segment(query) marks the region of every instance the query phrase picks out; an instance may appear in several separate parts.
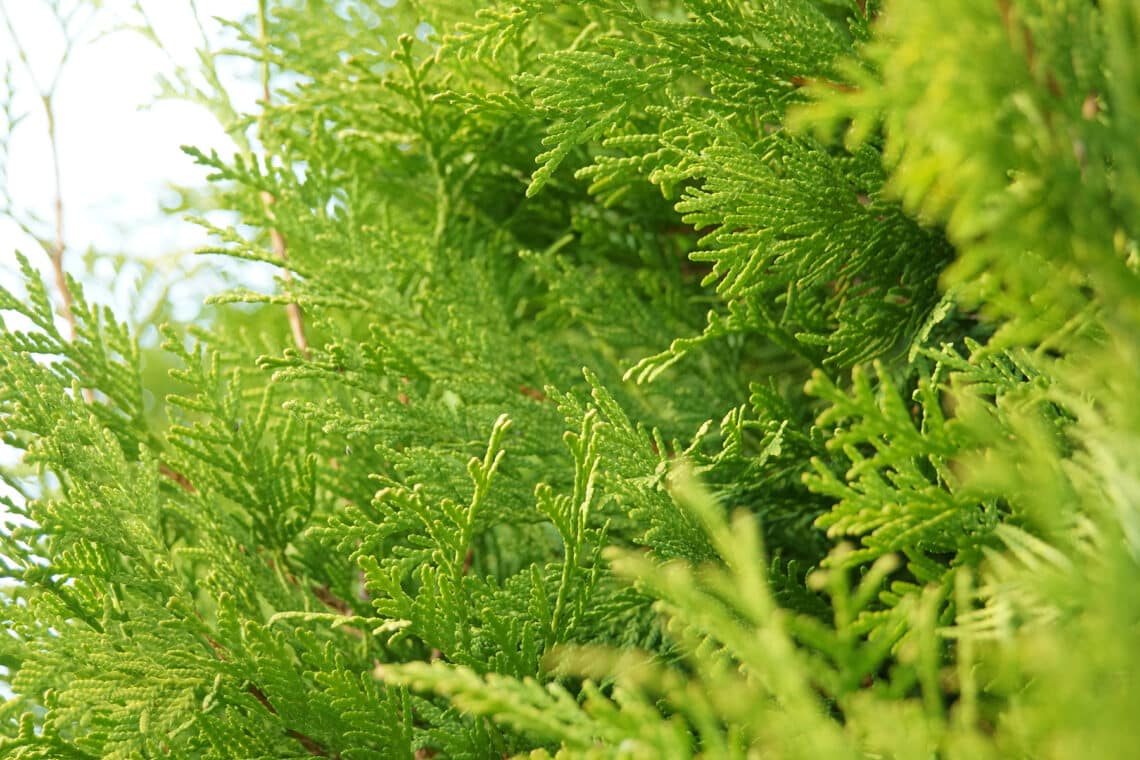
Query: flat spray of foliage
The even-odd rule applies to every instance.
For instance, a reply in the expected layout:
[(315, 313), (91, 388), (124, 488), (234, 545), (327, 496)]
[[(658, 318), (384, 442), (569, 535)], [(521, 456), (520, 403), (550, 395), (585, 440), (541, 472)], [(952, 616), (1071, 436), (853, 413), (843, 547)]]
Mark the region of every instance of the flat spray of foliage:
[[(1117, 758), (1135, 756), (1140, 734), (1140, 116), (1140, 4), (1126, 0), (684, 0), (308, 3), (272, 5), (266, 29), (241, 21), (247, 54), (286, 76), (265, 112), (235, 121), (263, 146), (232, 157), (189, 152), (211, 171), (218, 199), (241, 220), (208, 251), (288, 267), (275, 293), (224, 293), (265, 318), (221, 318), (209, 329), (165, 327), (167, 361), (178, 365), (157, 414), (135, 337), (73, 288), (76, 339), (58, 329), (50, 295), (28, 267), (28, 297), (0, 292), (0, 309), (24, 317), (0, 338), (0, 415), (5, 441), (25, 452), (8, 507), (29, 521), (0, 538), (6, 585), (0, 658), (16, 696), (0, 708), (5, 758)], [(400, 36), (426, 20), (437, 35)]]

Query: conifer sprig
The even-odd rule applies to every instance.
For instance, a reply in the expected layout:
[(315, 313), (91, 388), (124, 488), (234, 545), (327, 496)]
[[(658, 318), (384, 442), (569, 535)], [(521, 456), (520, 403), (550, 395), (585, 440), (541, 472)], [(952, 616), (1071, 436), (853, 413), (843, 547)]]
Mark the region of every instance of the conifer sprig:
[[(1136, 41), (1140, 12), (1125, 2), (795, 0), (779, 2), (454, 3), (261, 3), (262, 14), (231, 23), (245, 55), (283, 75), (259, 114), (237, 115), (222, 91), (209, 96), (236, 129), (257, 129), (233, 157), (187, 150), (210, 173), (217, 203), (235, 214), (205, 251), (288, 269), (271, 290), (219, 293), (212, 324), (163, 327), (172, 374), (157, 415), (138, 339), (73, 285), (76, 339), (60, 334), (48, 291), (25, 260), (26, 297), (0, 290), (0, 425), (24, 463), (2, 473), (19, 526), (0, 530), (4, 599), (0, 660), (15, 696), (0, 709), (0, 750), (15, 758), (544, 757), (1125, 757), (1135, 745), (1137, 567), (1140, 560), (1137, 269)], [(304, 343), (275, 307), (304, 309)]]

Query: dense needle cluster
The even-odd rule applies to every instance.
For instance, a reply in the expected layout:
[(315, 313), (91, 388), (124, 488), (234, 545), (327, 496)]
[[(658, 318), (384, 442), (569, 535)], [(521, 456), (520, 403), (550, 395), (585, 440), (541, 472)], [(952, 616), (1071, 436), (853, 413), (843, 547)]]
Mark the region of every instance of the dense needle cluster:
[(857, 758), (1111, 758), (1135, 753), (1140, 606), (1140, 6), (1128, 0), (876, 0), (399, 2), (273, 2), (261, 19), (235, 19), (246, 53), (277, 73), (272, 102), (228, 126), (257, 138), (234, 157), (187, 151), (211, 172), (213, 202), (237, 215), (208, 251), (288, 269), (273, 293), (227, 292), (211, 325), (165, 325), (160, 353), (69, 284), (76, 337), (59, 326), (52, 295), (25, 260), (26, 293), (0, 292), (0, 429), (23, 463), (3, 473), (7, 509), (25, 519), (0, 534), (4, 588), (0, 660), (15, 696), (0, 708), (0, 754), (12, 758)]

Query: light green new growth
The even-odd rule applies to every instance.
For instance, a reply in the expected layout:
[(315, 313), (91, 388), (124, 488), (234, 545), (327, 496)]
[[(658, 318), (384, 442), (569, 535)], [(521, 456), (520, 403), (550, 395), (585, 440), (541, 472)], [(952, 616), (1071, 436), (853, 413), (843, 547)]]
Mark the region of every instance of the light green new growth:
[[(273, 99), (261, 114), (237, 115), (216, 77), (196, 90), (188, 74), (169, 88), (211, 103), (241, 142), (238, 156), (186, 152), (211, 172), (212, 200), (239, 218), (206, 251), (288, 268), (275, 291), (220, 293), (211, 325), (162, 327), (172, 379), (155, 388), (136, 337), (71, 283), (76, 339), (61, 334), (50, 294), (23, 258), (27, 295), (0, 291), (0, 429), (24, 460), (3, 473), (6, 509), (21, 519), (0, 531), (4, 602), (0, 660), (15, 696), (0, 708), (0, 755), (13, 758), (1108, 758), (1134, 755), (1140, 644), (1140, 175), (1140, 5), (1126, 0), (791, 0), (752, 2), (601, 0), (498, 3), (270, 2), (267, 16), (234, 20), (240, 52), (275, 71)], [(298, 304), (308, 345), (295, 343), (282, 304)]]

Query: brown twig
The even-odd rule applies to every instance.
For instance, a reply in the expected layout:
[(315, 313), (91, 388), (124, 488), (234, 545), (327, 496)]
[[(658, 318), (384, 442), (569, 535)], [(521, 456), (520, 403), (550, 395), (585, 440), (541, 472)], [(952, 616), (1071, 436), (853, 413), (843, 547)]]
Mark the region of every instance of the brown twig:
[[(331, 753), (327, 750), (317, 741), (307, 735), (293, 729), (286, 728), (285, 732), (287, 736), (297, 741), (313, 756), (322, 757), (341, 758), (339, 753)], [(250, 694), (269, 712), (275, 716), (279, 716), (279, 712), (272, 704), (265, 693), (255, 684), (250, 682), (246, 688), (246, 692)], [(218, 659), (223, 662), (231, 662), (228, 649), (210, 636), (206, 634), (205, 639)], [(197, 616), (201, 619), (201, 615)]]
[[(74, 312), (74, 299), (67, 281), (63, 261), (65, 251), (64, 230), (64, 210), (62, 192), (61, 174), (55, 118), (51, 92), (41, 95), (46, 115), (55, 195), (54, 200), (55, 237), (54, 246), (50, 258), (58, 291), (61, 297), (61, 313), (68, 326), (70, 342), (75, 342), (78, 336), (77, 323)], [(85, 386), (81, 392), (86, 404), (92, 404), (95, 400), (94, 389)]]
[(543, 402), (548, 400), (546, 394), (541, 391), (524, 384), (520, 384), (518, 390), (521, 394), (536, 401)]
[[(263, 101), (263, 109), (268, 108), (271, 102), (270, 75), (268, 56), (268, 18), (267, 0), (258, 0), (258, 27), (259, 41), (262, 47), (261, 82)], [(283, 263), (287, 261), (287, 246), (285, 238), (273, 223), (277, 220), (272, 208), (276, 200), (270, 191), (263, 191), (260, 195), (264, 212), (271, 226), (269, 231), (273, 253)], [(295, 303), (286, 304), (286, 310), (295, 345), (307, 360), (310, 356), (310, 351), (306, 335), (301, 307)], [(282, 267), (284, 280), (289, 284), (292, 280), (292, 275), (286, 265)], [(260, 132), (264, 141), (264, 118), (262, 118)]]
[[(69, 341), (74, 342), (77, 336), (77, 324), (74, 312), (74, 299), (67, 281), (63, 260), (66, 248), (64, 236), (64, 208), (62, 196), (61, 166), (58, 147), (58, 136), (54, 105), (54, 98), (61, 75), (74, 48), (74, 42), (82, 35), (84, 24), (74, 36), (69, 35), (68, 27), (71, 16), (55, 15), (65, 37), (65, 45), (50, 83), (46, 86), (41, 86), (25, 49), (5, 8), (0, 5), (0, 15), (18, 58), (25, 70), (26, 75), (39, 95), (46, 119), (53, 190), (54, 239), (50, 245), (44, 244), (52, 268), (55, 282), (61, 300), (60, 313), (67, 325)], [(93, 389), (84, 387), (82, 394), (88, 404), (95, 400)]]
[[(307, 360), (311, 354), (307, 340), (301, 307), (295, 303), (288, 303), (285, 307), (295, 345)], [(287, 245), (284, 237), (276, 227), (270, 227), (269, 231), (271, 240), (272, 249), (276, 258), (283, 262), (287, 261)], [(267, 218), (272, 223), (276, 221), (276, 217), (272, 210), (275, 199), (269, 191), (262, 191), (261, 196), (262, 205)], [(293, 280), (290, 270), (286, 267), (282, 268), (284, 280), (289, 283)], [(269, 95), (266, 87), (265, 95), (267, 103)]]
[(176, 484), (189, 494), (196, 494), (197, 490), (189, 479), (183, 474), (175, 470), (165, 463), (160, 461), (159, 466), (159, 473)]
[[(341, 758), (339, 753), (330, 753), (322, 744), (307, 735), (293, 729), (286, 729), (285, 734), (299, 743), (313, 756), (322, 757)], [(260, 704), (273, 715), (279, 715), (262, 690), (252, 683), (247, 688), (247, 692), (254, 696)]]
[[(1021, 23), (1017, 17), (1017, 12), (1010, 0), (997, 0), (998, 11), (1010, 42), (1016, 46), (1020, 35), (1020, 43), (1026, 62), (1026, 66), (1031, 76), (1040, 76), (1037, 65), (1038, 61), (1036, 43), (1032, 32), (1028, 25)], [(1056, 97), (1060, 98), (1064, 96), (1063, 90), (1053, 71), (1044, 71), (1044, 85), (1049, 92)]]
[(787, 81), (797, 88), (813, 86), (822, 86), (838, 92), (848, 93), (857, 92), (858, 88), (852, 85), (825, 79), (820, 79), (802, 76), (803, 75), (793, 75)]
[[(308, 736), (295, 730), (287, 728), (285, 732), (287, 736), (296, 740), (313, 756), (339, 758), (339, 753), (330, 754), (320, 743)], [(246, 688), (247, 693), (251, 694), (271, 715), (279, 716), (278, 710), (272, 705), (267, 696), (256, 684), (250, 682)], [(228, 649), (209, 635), (205, 635), (205, 639), (218, 659), (223, 662), (231, 662)], [(198, 617), (201, 621), (201, 614), (195, 613)]]
[(62, 299), (62, 314), (69, 327), (69, 335), (73, 342), (77, 336), (77, 328), (73, 308), (73, 298), (66, 280), (63, 263), (65, 249), (64, 234), (64, 209), (62, 195), (61, 171), (58, 148), (57, 130), (53, 102), (53, 92), (41, 93), (41, 100), (46, 117), (54, 195), (53, 203), (55, 236), (50, 258), (54, 273), (57, 287)]

